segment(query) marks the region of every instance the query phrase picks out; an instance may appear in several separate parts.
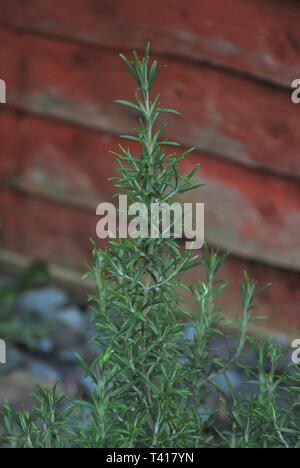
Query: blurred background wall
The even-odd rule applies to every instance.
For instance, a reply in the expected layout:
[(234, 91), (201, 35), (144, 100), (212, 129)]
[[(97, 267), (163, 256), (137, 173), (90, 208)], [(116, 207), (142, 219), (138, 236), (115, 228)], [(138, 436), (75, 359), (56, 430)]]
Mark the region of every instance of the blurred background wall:
[(107, 152), (118, 144), (118, 134), (136, 127), (136, 115), (114, 104), (112, 100), (131, 98), (135, 85), (118, 57), (118, 52), (130, 52), (133, 47), (141, 51), (150, 39), (155, 58), (169, 66), (161, 75), (157, 83), (163, 104), (183, 111), (183, 118), (167, 118), (169, 136), (178, 140), (185, 146), (196, 146), (196, 152), (183, 166), (182, 171), (188, 170), (196, 161), (201, 163), (201, 174), (208, 186), (192, 194), (192, 201), (206, 202), (206, 239), (212, 245), (231, 250), (232, 256), (222, 273), (234, 286), (222, 299), (230, 315), (239, 310), (238, 281), (246, 268), (259, 282), (273, 281), (273, 288), (265, 292), (260, 301), (260, 313), (272, 316), (267, 327), (292, 334), (300, 323), (300, 131), (300, 107), (291, 103), (291, 81), (300, 77), (300, 3), (295, 0), (163, 0), (62, 0), (55, 2), (48, 0), (0, 0), (0, 77), (7, 83), (7, 104), (0, 106), (1, 251), (0, 260), (13, 263), (25, 257), (36, 258), (77, 271), (85, 270), (84, 262), (90, 258), (90, 237), (95, 237), (95, 207), (102, 201), (111, 199), (113, 185), (106, 180), (114, 171), (113, 157)]

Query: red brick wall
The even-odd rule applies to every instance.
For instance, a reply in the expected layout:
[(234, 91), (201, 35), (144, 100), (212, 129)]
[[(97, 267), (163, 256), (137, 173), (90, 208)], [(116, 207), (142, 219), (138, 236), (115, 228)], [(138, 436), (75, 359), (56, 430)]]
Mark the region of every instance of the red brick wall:
[[(174, 137), (185, 146), (196, 145), (197, 151), (183, 167), (183, 172), (198, 160), (202, 166), (202, 176), (207, 182), (206, 188), (193, 194), (193, 200), (206, 202), (206, 238), (210, 243), (232, 251), (235, 258), (229, 261), (224, 273), (232, 280), (235, 291), (242, 271), (246, 268), (261, 281), (272, 280), (275, 286), (261, 298), (262, 313), (273, 316), (269, 326), (292, 332), (300, 323), (299, 279), (300, 263), (300, 107), (291, 103), (291, 81), (300, 77), (300, 4), (293, 0), (282, 2), (278, 0), (151, 0), (61, 0), (58, 4), (48, 0), (9, 0), (1, 10), (0, 25), (0, 77), (7, 82), (7, 104), (0, 106), (1, 245), (6, 249), (81, 270), (90, 250), (89, 237), (95, 236), (95, 206), (103, 199), (110, 199), (113, 187), (106, 179), (112, 175), (114, 164), (108, 151), (117, 145), (119, 132), (131, 130), (136, 124), (136, 115), (113, 104), (116, 98), (131, 98), (134, 85), (118, 57), (118, 51), (128, 52), (132, 47), (141, 49), (150, 39), (157, 59), (169, 66), (161, 75), (157, 84), (164, 104), (183, 110), (183, 118), (167, 118), (169, 136)], [(236, 293), (230, 292), (224, 298), (230, 313), (237, 311), (240, 305)]]

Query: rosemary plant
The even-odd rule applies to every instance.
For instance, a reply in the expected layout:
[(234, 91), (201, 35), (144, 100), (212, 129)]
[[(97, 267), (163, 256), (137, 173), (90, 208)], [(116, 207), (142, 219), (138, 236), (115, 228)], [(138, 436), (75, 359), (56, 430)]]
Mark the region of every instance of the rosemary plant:
[[(58, 393), (57, 386), (52, 390), (37, 389), (33, 411), (15, 412), (7, 402), (4, 406), (4, 430), (3, 441), (13, 447), (83, 447), (87, 448), (188, 447), (224, 446), (229, 447), (278, 447), (299, 446), (300, 441), (297, 430), (297, 400), (300, 372), (294, 371), (279, 376), (277, 370), (280, 360), (280, 349), (271, 342), (259, 344), (247, 334), (247, 327), (253, 318), (251, 313), (256, 293), (256, 285), (246, 274), (241, 284), (243, 303), (243, 316), (235, 321), (237, 336), (227, 359), (221, 357), (214, 348), (213, 339), (227, 339), (221, 332), (222, 313), (217, 304), (217, 295), (222, 294), (227, 284), (216, 281), (216, 275), (226, 257), (206, 247), (202, 258), (190, 251), (182, 252), (175, 237), (164, 239), (160, 238), (122, 238), (110, 241), (108, 250), (93, 249), (93, 267), (87, 276), (94, 277), (98, 292), (93, 299), (95, 334), (93, 341), (99, 349), (99, 356), (90, 364), (79, 358), (86, 373), (93, 382), (95, 388), (86, 400), (69, 402)], [(136, 134), (122, 136), (140, 146), (139, 154), (121, 144), (119, 153), (113, 153), (117, 159), (119, 174), (115, 180), (117, 189), (128, 196), (129, 202), (140, 202), (150, 208), (153, 203), (173, 203), (175, 197), (195, 187), (193, 180), (197, 167), (187, 176), (181, 176), (178, 167), (181, 161), (189, 155), (190, 151), (181, 153), (168, 151), (168, 147), (174, 147), (178, 144), (163, 137), (163, 128), (158, 125), (160, 114), (178, 112), (161, 107), (159, 97), (152, 97), (152, 89), (158, 70), (156, 61), (150, 62), (149, 45), (142, 60), (135, 52), (132, 61), (120, 55), (138, 86), (134, 102), (117, 101), (139, 113), (140, 125)], [(234, 365), (244, 369), (249, 376), (249, 386), (255, 389), (245, 402), (235, 394), (229, 395), (219, 386), (217, 377), (224, 376), (230, 387), (229, 370)], [(206, 279), (200, 282), (193, 292), (181, 282), (180, 274), (201, 263), (206, 270)], [(199, 312), (191, 317), (184, 309), (178, 291), (180, 287), (194, 293), (199, 303)], [(246, 363), (243, 355), (245, 347), (258, 348), (258, 370)], [(216, 394), (220, 408), (203, 409), (208, 397)], [(189, 319), (194, 331), (191, 342), (185, 339), (186, 323), (184, 319)]]
[[(159, 447), (188, 445), (197, 432), (186, 409), (189, 391), (183, 384), (187, 376), (187, 370), (181, 362), (178, 343), (183, 336), (183, 312), (176, 289), (180, 284), (179, 274), (193, 266), (197, 258), (189, 252), (181, 253), (175, 239), (141, 238), (135, 239), (122, 239), (110, 242), (110, 249), (106, 251), (94, 250), (94, 268), (93, 275), (96, 279), (99, 291), (96, 314), (96, 325), (98, 333), (95, 341), (102, 350), (100, 357), (87, 371), (96, 384), (101, 380), (101, 391), (94, 395), (93, 417), (90, 429), (84, 433), (85, 445), (106, 445), (108, 436), (112, 446), (132, 447), (151, 446)], [(149, 46), (142, 61), (135, 52), (133, 63), (121, 55), (138, 86), (134, 102), (122, 101), (116, 102), (134, 109), (141, 115), (140, 126), (136, 135), (126, 135), (122, 137), (140, 144), (140, 155), (135, 157), (127, 147), (120, 146), (120, 154), (116, 154), (120, 175), (115, 179), (117, 188), (126, 193), (129, 201), (144, 203), (150, 214), (152, 203), (173, 203), (173, 197), (192, 188), (192, 173), (185, 177), (178, 175), (177, 165), (189, 152), (179, 155), (175, 154), (166, 155), (164, 147), (178, 145), (162, 137), (163, 128), (156, 128), (157, 119), (164, 112), (178, 113), (174, 110), (161, 108), (158, 97), (151, 99), (151, 91), (157, 72), (157, 64), (149, 62)], [(103, 427), (99, 441), (99, 426)]]

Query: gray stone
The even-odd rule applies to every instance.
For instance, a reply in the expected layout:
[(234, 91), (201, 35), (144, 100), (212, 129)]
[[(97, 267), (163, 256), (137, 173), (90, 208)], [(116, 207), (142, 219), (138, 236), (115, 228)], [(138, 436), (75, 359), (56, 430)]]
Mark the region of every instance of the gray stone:
[(0, 275), (0, 289), (4, 287), (8, 287), (12, 286), (16, 283), (15, 279), (7, 275)]
[(195, 328), (194, 326), (190, 326), (185, 329), (185, 339), (188, 341), (192, 341), (194, 338), (195, 332)]
[(80, 380), (81, 384), (85, 390), (86, 392), (90, 394), (94, 392), (98, 393), (99, 391), (99, 387), (94, 382), (91, 378), (83, 374)]
[(219, 389), (222, 392), (227, 396), (229, 396), (235, 394), (241, 387), (245, 380), (245, 377), (233, 370), (229, 370), (215, 376), (213, 380), (214, 383)]
[(86, 322), (84, 317), (80, 310), (74, 306), (70, 306), (60, 310), (60, 311), (57, 315), (57, 320), (63, 325), (75, 332), (79, 332), (81, 331), (83, 332), (86, 326)]
[(99, 355), (100, 351), (99, 347), (94, 343), (90, 342), (85, 345), (81, 354), (89, 361), (91, 361), (97, 357)]
[(57, 352), (56, 356), (58, 360), (59, 361), (63, 363), (70, 364), (74, 364), (79, 363), (78, 357), (77, 357), (76, 353), (82, 354), (83, 353), (79, 352), (78, 347), (77, 348), (67, 349)]
[(55, 347), (55, 351), (58, 352), (65, 350), (73, 349), (77, 348), (78, 349), (81, 344), (81, 336), (68, 328), (57, 321), (55, 333), (53, 336), (53, 339)]
[(33, 374), (44, 380), (51, 381), (56, 381), (60, 380), (60, 376), (57, 370), (43, 361), (36, 360), (31, 362), (28, 366), (28, 370)]
[(49, 354), (53, 352), (54, 350), (54, 341), (49, 338), (43, 338), (43, 339), (39, 341), (36, 345), (36, 350), (46, 354)]
[(7, 346), (6, 355), (6, 364), (0, 364), (0, 375), (2, 375), (12, 371), (14, 369), (21, 367), (24, 362), (24, 359), (22, 353), (16, 348), (10, 345)]
[(67, 303), (68, 297), (66, 293), (62, 290), (58, 288), (54, 287), (46, 287), (26, 292), (22, 294), (17, 302), (17, 308), (21, 313), (26, 315), (30, 314), (34, 314), (40, 317), (40, 318), (49, 320), (53, 319), (53, 315)]
[(202, 405), (197, 408), (197, 410), (199, 415), (203, 422), (207, 422), (208, 421), (211, 414), (208, 409), (203, 405)]

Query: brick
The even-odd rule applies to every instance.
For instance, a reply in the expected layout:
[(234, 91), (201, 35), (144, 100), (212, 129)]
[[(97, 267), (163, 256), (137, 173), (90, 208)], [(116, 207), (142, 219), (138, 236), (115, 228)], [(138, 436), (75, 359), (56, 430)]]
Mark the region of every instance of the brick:
[[(4, 194), (5, 217), (4, 236), (1, 242), (1, 246), (14, 252), (40, 259), (52, 263), (69, 267), (78, 271), (83, 271), (87, 269), (86, 262), (90, 262), (91, 247), (89, 237), (95, 237), (96, 216), (89, 213), (54, 204), (40, 199), (35, 199), (7, 190)], [(226, 262), (219, 275), (219, 279), (229, 280), (230, 286), (224, 295), (217, 300), (222, 307), (226, 317), (231, 318), (241, 313), (241, 301), (239, 291), (239, 283), (245, 270), (261, 285), (271, 281), (274, 285), (264, 292), (256, 301), (259, 307), (256, 314), (270, 317), (267, 322), (259, 322), (256, 332), (263, 333), (273, 331), (296, 336), (300, 311), (298, 306), (300, 298), (299, 284), (300, 274), (282, 269), (271, 267), (255, 262), (231, 257)], [(199, 268), (185, 274), (184, 280), (193, 286), (202, 278), (204, 273), (203, 268)], [(196, 305), (190, 296), (185, 305), (195, 310)], [(97, 242), (100, 247), (105, 245), (101, 242)]]
[[(158, 84), (163, 104), (177, 108), (184, 112), (181, 120), (168, 115), (163, 119), (168, 125), (169, 136), (174, 137), (186, 145), (194, 145), (200, 150), (249, 166), (300, 178), (300, 135), (298, 131), (300, 120), (299, 107), (292, 104), (289, 92), (237, 76), (220, 72), (205, 66), (183, 63), (168, 59), (169, 69), (160, 75)], [(131, 131), (138, 125), (135, 113), (117, 106), (112, 102), (117, 98), (131, 98), (134, 85), (123, 65), (114, 52), (85, 48), (79, 45), (39, 38), (38, 42), (35, 36), (20, 34), (18, 38), (7, 32), (7, 49), (12, 54), (19, 53), (19, 79), (11, 83), (11, 94), (10, 105), (28, 112), (66, 121), (115, 134), (125, 131)]]
[[(89, 239), (96, 238), (96, 228), (97, 218), (95, 214), (73, 209), (46, 201), (24, 196), (24, 194), (6, 190), (3, 194), (3, 207), (4, 229), (1, 243), (4, 248), (13, 252), (36, 258), (44, 261), (84, 271), (86, 267), (86, 262), (90, 261), (91, 245)], [(99, 246), (104, 245), (98, 242)]]
[(299, 30), (300, 8), (297, 2), (282, 2), (271, 0), (253, 0), (249, 3), (242, 0), (228, 0), (224, 2), (214, 0), (181, 2), (181, 0), (152, 0), (151, 4), (136, 0), (119, 1), (103, 0), (72, 0), (72, 15), (69, 0), (61, 0), (58, 8), (51, 0), (28, 0), (10, 0), (1, 13), (1, 23), (10, 26), (97, 45), (121, 48), (143, 47), (147, 40), (151, 40), (156, 51), (170, 55), (208, 63), (247, 73), (289, 87), (292, 80), (300, 76), (299, 53), (300, 34)]
[(206, 183), (205, 187), (192, 192), (188, 192), (183, 199), (188, 201), (205, 203), (205, 215), (206, 239), (214, 245), (223, 247), (243, 257), (254, 259), (271, 264), (300, 271), (300, 187), (299, 183), (279, 177), (253, 171), (217, 160), (213, 160), (206, 155), (196, 154), (194, 156), (185, 160), (182, 171), (190, 171), (196, 162), (200, 162), (202, 169), (199, 176), (200, 180)]
[[(244, 270), (248, 272), (249, 276), (257, 282), (258, 287), (271, 282), (272, 286), (259, 295), (255, 301), (258, 307), (253, 313), (254, 316), (262, 316), (267, 318), (267, 320), (252, 323), (255, 325), (254, 331), (259, 334), (274, 333), (284, 333), (290, 336), (299, 337), (300, 303), (300, 291), (299, 286), (300, 274), (298, 273), (272, 267), (252, 261), (240, 259), (235, 257), (229, 257), (220, 271), (218, 275), (218, 280), (225, 280), (229, 282), (229, 286), (223, 295), (217, 299), (217, 303), (221, 306), (226, 318), (233, 318), (242, 313), (242, 306), (240, 290), (240, 282), (243, 277)], [(202, 267), (192, 271), (185, 277), (188, 284), (196, 284), (204, 274)], [(193, 310), (196, 310), (197, 304), (189, 298), (189, 302)]]
[(1, 144), (0, 151), (0, 185), (7, 176), (12, 174), (16, 170), (16, 166), (15, 155), (16, 155), (15, 146), (16, 141), (15, 134), (17, 126), (16, 120), (17, 120), (16, 116), (13, 113), (7, 112), (0, 107), (0, 140)]
[[(18, 34), (15, 33), (13, 34), (1, 29), (0, 30), (0, 78), (6, 82), (6, 98), (8, 102), (14, 98), (14, 93), (20, 85), (19, 66), (20, 66), (21, 58), (19, 52), (20, 41)], [(1, 104), (1, 108), (6, 105), (5, 104)]]
[[(196, 152), (193, 156), (189, 156), (181, 166), (183, 172), (190, 170), (199, 161), (202, 167), (198, 177), (207, 184), (204, 188), (186, 194), (185, 201), (202, 202), (206, 204), (205, 214), (206, 240), (213, 244), (230, 250), (237, 255), (265, 262), (277, 266), (300, 270), (300, 238), (300, 187), (297, 182), (274, 175), (262, 173), (245, 168), (211, 157), (205, 153)], [(60, 204), (94, 213), (97, 205), (103, 200), (110, 201), (115, 189), (109, 178), (115, 175), (115, 160), (108, 150), (116, 149), (119, 140), (113, 137), (68, 125), (31, 117), (26, 117), (19, 120), (18, 127), (15, 137), (17, 143), (16, 147), (17, 175), (14, 179), (13, 187), (32, 197), (43, 198), (54, 201)], [(134, 145), (130, 145), (136, 155), (138, 150)]]
[(94, 212), (97, 206), (103, 199), (110, 202), (114, 184), (108, 180), (115, 171), (115, 158), (108, 152), (116, 147), (116, 140), (109, 136), (66, 125), (61, 125), (50, 121), (27, 117), (21, 121), (18, 130), (17, 156), (19, 171), (19, 175), (16, 180), (17, 185), (28, 192), (58, 200), (59, 196), (62, 203), (82, 207)]

